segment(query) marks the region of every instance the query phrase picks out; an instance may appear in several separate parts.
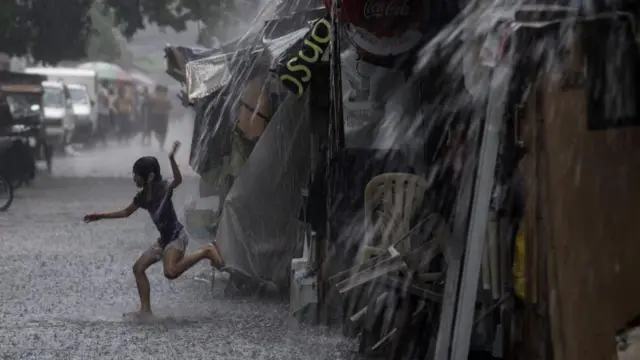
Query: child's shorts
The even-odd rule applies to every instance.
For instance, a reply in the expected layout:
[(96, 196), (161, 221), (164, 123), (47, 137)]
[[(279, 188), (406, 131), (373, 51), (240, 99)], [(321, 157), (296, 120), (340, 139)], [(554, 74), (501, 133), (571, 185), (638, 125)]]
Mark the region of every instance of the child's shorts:
[(180, 251), (184, 254), (186, 250), (189, 240), (185, 230), (182, 230), (178, 236), (174, 240), (170, 242), (163, 248), (157, 241), (153, 243), (151, 247), (145, 253), (153, 257), (158, 261), (162, 259), (164, 252), (171, 248), (176, 249)]

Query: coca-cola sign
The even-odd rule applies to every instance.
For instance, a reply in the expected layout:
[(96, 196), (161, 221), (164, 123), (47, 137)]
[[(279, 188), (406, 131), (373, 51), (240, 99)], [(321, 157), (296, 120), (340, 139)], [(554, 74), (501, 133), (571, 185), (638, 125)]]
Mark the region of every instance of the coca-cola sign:
[(411, 10), (407, 0), (394, 0), (390, 1), (382, 0), (367, 0), (364, 6), (363, 13), (365, 19), (369, 20), (379, 18), (393, 18), (409, 16)]

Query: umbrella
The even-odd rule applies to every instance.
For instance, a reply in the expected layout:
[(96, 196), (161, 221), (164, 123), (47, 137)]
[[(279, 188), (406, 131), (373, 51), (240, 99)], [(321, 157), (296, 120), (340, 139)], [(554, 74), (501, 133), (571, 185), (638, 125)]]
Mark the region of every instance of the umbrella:
[(77, 68), (81, 69), (94, 70), (97, 74), (98, 78), (110, 80), (131, 80), (131, 76), (123, 69), (117, 65), (105, 62), (89, 62), (78, 65)]
[(155, 85), (155, 81), (147, 75), (141, 72), (134, 70), (129, 72), (134, 81), (141, 85), (148, 87), (152, 87)]

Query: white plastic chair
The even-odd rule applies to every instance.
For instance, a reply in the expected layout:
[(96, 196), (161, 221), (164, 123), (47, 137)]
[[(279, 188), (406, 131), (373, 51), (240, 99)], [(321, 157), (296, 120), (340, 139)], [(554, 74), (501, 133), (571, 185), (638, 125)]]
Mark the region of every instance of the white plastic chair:
[(410, 248), (410, 241), (405, 240), (411, 236), (406, 236), (411, 230), (411, 220), (423, 201), (425, 193), (429, 185), (426, 179), (418, 175), (403, 173), (386, 173), (374, 177), (368, 184), (365, 190), (364, 208), (365, 212), (364, 225), (365, 229), (364, 242), (361, 253), (363, 261), (388, 251), (392, 256), (408, 252)]

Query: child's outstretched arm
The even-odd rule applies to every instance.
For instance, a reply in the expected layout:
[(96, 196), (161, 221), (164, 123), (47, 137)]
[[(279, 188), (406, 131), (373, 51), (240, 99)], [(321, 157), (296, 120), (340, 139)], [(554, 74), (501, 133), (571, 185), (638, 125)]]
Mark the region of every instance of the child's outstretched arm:
[(116, 219), (129, 217), (131, 215), (140, 207), (133, 202), (124, 209), (118, 211), (106, 213), (94, 213), (85, 215), (83, 219), (85, 223), (91, 222), (104, 219)]
[(180, 142), (176, 141), (173, 145), (172, 151), (170, 152), (169, 157), (171, 167), (173, 175), (173, 180), (170, 185), (170, 188), (173, 189), (177, 188), (181, 184), (182, 180), (182, 176), (179, 168), (175, 160), (175, 155), (181, 144)]

